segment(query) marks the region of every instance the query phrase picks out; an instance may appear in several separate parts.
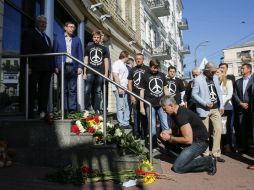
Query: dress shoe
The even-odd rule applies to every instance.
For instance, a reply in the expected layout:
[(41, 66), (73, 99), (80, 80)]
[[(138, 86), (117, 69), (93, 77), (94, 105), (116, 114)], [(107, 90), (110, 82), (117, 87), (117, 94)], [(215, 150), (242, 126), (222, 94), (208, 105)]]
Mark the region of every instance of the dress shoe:
[(224, 163), (226, 161), (220, 157), (216, 157), (217, 161), (217, 162), (221, 162)]
[(246, 168), (249, 169), (254, 170), (254, 165), (250, 165)]
[(211, 162), (211, 166), (208, 172), (208, 175), (212, 175), (211, 176), (215, 175), (216, 171), (217, 173), (217, 168), (216, 164), (217, 160), (216, 157), (212, 156), (210, 156), (212, 164)]

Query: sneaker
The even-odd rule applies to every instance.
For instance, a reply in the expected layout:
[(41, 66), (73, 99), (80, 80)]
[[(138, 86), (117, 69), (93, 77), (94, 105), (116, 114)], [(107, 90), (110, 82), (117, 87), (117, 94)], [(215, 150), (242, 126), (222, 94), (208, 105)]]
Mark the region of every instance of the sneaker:
[(212, 175), (211, 176), (215, 175), (216, 171), (217, 173), (217, 168), (216, 164), (217, 160), (216, 157), (212, 156), (210, 156), (212, 164), (211, 162), (211, 166), (208, 171), (208, 175)]

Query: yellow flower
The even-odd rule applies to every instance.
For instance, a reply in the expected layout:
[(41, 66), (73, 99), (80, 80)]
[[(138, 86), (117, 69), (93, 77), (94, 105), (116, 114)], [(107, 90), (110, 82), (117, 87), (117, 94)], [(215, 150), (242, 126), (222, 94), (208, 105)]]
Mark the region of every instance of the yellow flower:
[(149, 174), (145, 175), (145, 176), (143, 180), (143, 182), (145, 185), (150, 184), (154, 182), (156, 178), (155, 177), (153, 174)]
[(152, 165), (150, 164), (149, 160), (146, 160), (145, 162), (144, 160), (140, 166), (140, 169), (144, 171), (153, 171), (154, 169)]

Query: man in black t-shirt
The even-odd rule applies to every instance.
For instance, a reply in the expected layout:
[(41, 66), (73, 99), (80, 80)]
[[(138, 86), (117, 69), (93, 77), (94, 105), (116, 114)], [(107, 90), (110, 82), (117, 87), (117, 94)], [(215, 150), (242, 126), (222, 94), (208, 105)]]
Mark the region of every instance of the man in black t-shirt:
[[(84, 64), (88, 65), (105, 76), (106, 77), (108, 77), (109, 64), (108, 59), (109, 58), (106, 47), (100, 44), (101, 40), (101, 33), (100, 31), (96, 31), (92, 33), (93, 37), (93, 44), (87, 46), (85, 53)], [(85, 99), (86, 109), (89, 109), (88, 106), (91, 105), (91, 88), (95, 89), (95, 101), (96, 99), (94, 106), (95, 113), (97, 113), (98, 114), (100, 109), (101, 95), (103, 81), (102, 77), (89, 70), (86, 70), (86, 67), (84, 67), (84, 72), (83, 79), (86, 80), (86, 90)]]
[(209, 175), (213, 175), (217, 172), (216, 165), (216, 158), (212, 156), (205, 157), (201, 157), (197, 158), (199, 156), (207, 149), (208, 145), (208, 132), (205, 126), (202, 121), (195, 113), (190, 110), (180, 106), (176, 103), (175, 99), (169, 96), (165, 96), (160, 100), (160, 104), (164, 111), (172, 117), (180, 131), (181, 135), (180, 137), (176, 137), (172, 135), (172, 130), (170, 129), (162, 131), (160, 137), (161, 135), (162, 140), (167, 141), (173, 143), (178, 143), (187, 145), (182, 151), (175, 161), (172, 167), (172, 170), (177, 173), (197, 172), (201, 172), (206, 171)]
[[(166, 80), (166, 78), (164, 74), (158, 71), (160, 67), (160, 62), (157, 60), (151, 60), (149, 65), (150, 67), (150, 72), (145, 75), (142, 79), (141, 83), (140, 84), (141, 91), (140, 92), (140, 96), (152, 104), (152, 145), (153, 149), (157, 149), (156, 122), (156, 116), (158, 115), (159, 117), (161, 130), (165, 130), (169, 128), (166, 114), (162, 109), (160, 106), (160, 100), (164, 95), (168, 95), (168, 90)], [(142, 115), (147, 115), (148, 120), (149, 118), (149, 108), (147, 105), (145, 110), (144, 102), (140, 102), (140, 111)]]
[(182, 80), (180, 78), (176, 77), (176, 68), (173, 66), (169, 66), (168, 69), (167, 82), (169, 91), (169, 95), (172, 97), (174, 97), (178, 105), (180, 105), (184, 106), (185, 104), (184, 100), (185, 90), (184, 84)]
[[(140, 53), (138, 53), (135, 58), (136, 66), (132, 68), (129, 72), (128, 78), (128, 89), (139, 96), (140, 94), (140, 88), (139, 86), (142, 79), (144, 75), (146, 75), (149, 71), (149, 67), (145, 65), (144, 64), (144, 55)], [(147, 134), (147, 118), (144, 116), (140, 114), (140, 101), (133, 96), (130, 97), (133, 111), (134, 119), (134, 134), (137, 136), (146, 136)], [(141, 124), (141, 128), (140, 126)]]

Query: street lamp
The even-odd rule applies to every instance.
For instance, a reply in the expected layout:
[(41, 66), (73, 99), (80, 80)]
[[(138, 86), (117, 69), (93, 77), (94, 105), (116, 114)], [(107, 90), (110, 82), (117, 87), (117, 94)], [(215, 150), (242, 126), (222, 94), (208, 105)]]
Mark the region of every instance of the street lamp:
[(206, 42), (207, 43), (210, 41), (202, 41), (204, 42), (200, 42), (195, 48), (194, 55), (194, 62), (196, 68), (197, 66), (197, 49), (202, 46), (206, 46)]

